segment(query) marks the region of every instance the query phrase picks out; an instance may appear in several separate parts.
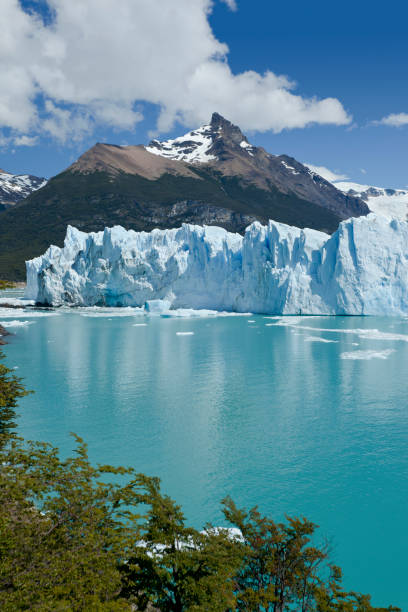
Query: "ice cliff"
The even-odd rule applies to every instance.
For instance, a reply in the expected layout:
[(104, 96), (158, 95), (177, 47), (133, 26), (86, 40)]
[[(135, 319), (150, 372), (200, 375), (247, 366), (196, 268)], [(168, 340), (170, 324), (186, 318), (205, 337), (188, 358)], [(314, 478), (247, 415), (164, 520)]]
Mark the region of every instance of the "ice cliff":
[(27, 284), (26, 297), (45, 304), (140, 306), (151, 300), (165, 300), (167, 307), (223, 310), (284, 314), (350, 314), (397, 315), (408, 314), (408, 223), (371, 214), (366, 217), (353, 218), (341, 223), (332, 236), (309, 229), (301, 229), (270, 221), (267, 227), (255, 222), (247, 228), (244, 236), (230, 233), (220, 228), (185, 225), (178, 229), (154, 230), (150, 233), (129, 231), (117, 226), (97, 233), (84, 233), (72, 227), (68, 227), (63, 249), (52, 245), (44, 255), (27, 262)]

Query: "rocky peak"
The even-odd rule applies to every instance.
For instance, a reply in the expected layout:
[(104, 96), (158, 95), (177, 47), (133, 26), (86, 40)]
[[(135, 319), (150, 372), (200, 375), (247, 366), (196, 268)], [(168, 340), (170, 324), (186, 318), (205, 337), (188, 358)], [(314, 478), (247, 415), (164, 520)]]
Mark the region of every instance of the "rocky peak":
[(214, 138), (222, 138), (235, 144), (240, 145), (242, 141), (248, 142), (246, 137), (244, 136), (239, 127), (233, 124), (218, 113), (214, 112), (211, 119), (210, 126), (214, 134)]
[(154, 140), (145, 148), (148, 152), (171, 159), (196, 164), (215, 162), (221, 158), (227, 149), (234, 148), (237, 153), (253, 155), (254, 148), (250, 144), (239, 128), (217, 113), (213, 113), (210, 123), (202, 126), (195, 130), (189, 132), (183, 136), (165, 141)]

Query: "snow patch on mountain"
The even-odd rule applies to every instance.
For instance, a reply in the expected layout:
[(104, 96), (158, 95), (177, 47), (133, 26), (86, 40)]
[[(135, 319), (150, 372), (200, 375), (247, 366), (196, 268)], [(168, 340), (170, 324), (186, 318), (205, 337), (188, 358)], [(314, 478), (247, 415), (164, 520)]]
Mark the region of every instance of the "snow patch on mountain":
[(209, 151), (213, 145), (213, 129), (211, 125), (205, 125), (195, 130), (189, 132), (183, 136), (177, 138), (164, 141), (153, 140), (146, 148), (148, 152), (178, 161), (183, 161), (189, 163), (207, 163), (216, 159), (216, 156), (209, 154)]
[(253, 157), (254, 155), (254, 151), (255, 147), (253, 147), (250, 143), (245, 140), (242, 140), (240, 143), (240, 147), (244, 149), (249, 155)]
[(389, 219), (396, 218), (404, 221), (408, 220), (408, 190), (390, 189), (360, 184), (352, 182), (341, 181), (339, 182), (334, 182), (335, 187), (350, 195), (361, 197), (367, 204), (372, 212), (383, 215)]
[(292, 166), (291, 166), (283, 160), (281, 162), (283, 166), (293, 174), (296, 175), (301, 174)]
[(346, 177), (336, 173), (323, 166), (316, 166), (309, 164), (304, 164), (313, 178), (317, 178), (322, 177), (331, 183), (340, 191), (349, 196), (361, 198), (367, 205), (371, 212), (382, 215), (389, 219), (397, 218), (404, 221), (408, 220), (408, 190), (395, 189), (385, 188), (357, 183), (345, 180)]
[(256, 222), (248, 227), (244, 237), (216, 227), (185, 225), (178, 229), (137, 232), (119, 227), (107, 228), (102, 232), (87, 234), (69, 226), (63, 249), (52, 245), (43, 256), (27, 262), (27, 284), (26, 297), (41, 303), (56, 305), (67, 304), (85, 306), (142, 306), (153, 300), (164, 300), (169, 309), (185, 308), (279, 314), (406, 315), (408, 311), (408, 223), (371, 214), (366, 217), (352, 218), (341, 223), (337, 231), (331, 236), (321, 232), (293, 227), (272, 221), (265, 227)]
[(46, 185), (47, 181), (45, 178), (41, 178), (30, 175), (14, 175), (0, 170), (0, 204), (8, 205), (10, 206), (27, 197), (34, 191), (37, 190)]

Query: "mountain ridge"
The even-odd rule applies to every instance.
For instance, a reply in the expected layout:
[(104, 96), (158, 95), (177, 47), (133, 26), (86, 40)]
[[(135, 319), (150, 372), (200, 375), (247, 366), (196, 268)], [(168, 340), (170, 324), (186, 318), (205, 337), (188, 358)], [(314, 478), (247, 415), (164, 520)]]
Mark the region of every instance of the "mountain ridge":
[(0, 168), (0, 212), (15, 205), (26, 198), (33, 192), (43, 187), (48, 182), (45, 178), (27, 174), (15, 175)]
[(370, 185), (365, 185), (347, 181), (336, 181), (334, 184), (336, 188), (350, 195), (360, 197), (368, 206), (371, 211), (377, 214), (381, 214), (389, 219), (393, 218), (405, 221), (408, 221), (408, 190), (388, 188), (384, 188)]
[(255, 220), (265, 224), (270, 219), (299, 227), (306, 227), (331, 233), (336, 230), (340, 221), (349, 217), (368, 214), (369, 209), (362, 199), (341, 192), (330, 183), (289, 156), (276, 156), (250, 144), (239, 128), (215, 112), (210, 123), (173, 140), (153, 141), (148, 145), (125, 146), (97, 143), (68, 168), (11, 210), (2, 213), (0, 228), (0, 276), (19, 280), (24, 277), (24, 261), (42, 253), (51, 244), (62, 245), (67, 225), (72, 225), (84, 231), (98, 231), (107, 226), (121, 225), (127, 229), (150, 231), (156, 227), (161, 229), (179, 227), (183, 222), (201, 225), (219, 225), (229, 231), (243, 233), (246, 227)]

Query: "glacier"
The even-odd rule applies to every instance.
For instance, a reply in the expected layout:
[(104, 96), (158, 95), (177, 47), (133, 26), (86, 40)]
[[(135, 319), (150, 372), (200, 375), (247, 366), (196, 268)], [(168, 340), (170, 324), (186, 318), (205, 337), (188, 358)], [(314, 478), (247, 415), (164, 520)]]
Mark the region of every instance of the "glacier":
[(301, 229), (273, 221), (264, 226), (256, 221), (247, 228), (244, 236), (230, 233), (220, 227), (188, 225), (175, 229), (137, 232), (117, 226), (93, 233), (85, 233), (69, 225), (63, 248), (50, 246), (44, 255), (26, 262), (27, 276), (26, 298), (41, 304), (83, 306), (137, 306), (156, 311), (182, 308), (292, 315), (408, 315), (408, 222), (371, 213), (366, 217), (352, 218), (342, 222), (336, 232), (331, 235), (309, 229)]

